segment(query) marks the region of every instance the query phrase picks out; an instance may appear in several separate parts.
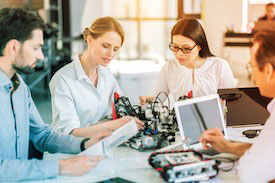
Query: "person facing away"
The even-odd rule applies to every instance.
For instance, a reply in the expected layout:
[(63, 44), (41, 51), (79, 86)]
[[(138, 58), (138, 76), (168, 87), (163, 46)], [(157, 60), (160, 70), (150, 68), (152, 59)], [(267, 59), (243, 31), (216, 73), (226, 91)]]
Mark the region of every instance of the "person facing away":
[(251, 49), (250, 61), (248, 65), (249, 71), (252, 72), (252, 77), (258, 86), (261, 95), (274, 99), (268, 104), (267, 109), (271, 113), (259, 135), (253, 144), (234, 142), (229, 141), (225, 139), (221, 130), (214, 128), (215, 129), (210, 129), (204, 132), (200, 140), (207, 150), (209, 144), (218, 151), (234, 154), (240, 158), (237, 169), (241, 182), (254, 183), (264, 183), (269, 182), (275, 179), (275, 160), (274, 156), (275, 152), (275, 146), (274, 142), (275, 136), (275, 40), (275, 34), (274, 30), (269, 32), (257, 32), (252, 39), (253, 45)]
[(61, 175), (82, 175), (86, 173), (97, 164), (101, 157), (93, 156), (79, 156), (61, 160), (48, 160), (28, 159), (29, 139), (39, 151), (43, 152), (47, 151), (51, 153), (78, 153), (97, 142), (95, 138), (88, 139), (78, 138), (60, 133), (56, 132), (43, 122), (32, 99), (31, 94), (29, 89), (17, 72), (21, 72), (27, 74), (33, 72), (37, 61), (44, 58), (41, 48), (43, 45), (43, 37), (44, 23), (39, 17), (32, 13), (21, 9), (4, 8), (0, 10), (0, 104), (1, 102), (0, 116), (0, 181), (13, 181), (32, 180), (52, 178)]
[[(141, 96), (140, 99), (141, 104), (151, 100), (160, 92), (164, 92), (168, 94), (172, 94), (174, 101), (178, 101), (179, 97), (184, 96), (188, 96), (197, 97), (217, 93), (218, 88), (236, 88), (237, 82), (227, 61), (221, 58), (215, 56), (210, 52), (204, 30), (200, 23), (195, 19), (181, 19), (176, 23), (171, 32), (171, 42), (168, 46), (175, 55), (175, 59), (167, 62), (161, 70), (153, 91), (153, 96)], [(163, 100), (166, 98), (160, 98)]]
[(258, 21), (269, 21), (267, 20), (271, 21), (274, 21), (275, 19), (275, 7), (274, 3), (268, 3), (265, 8), (265, 15), (259, 18)]
[[(130, 121), (133, 117), (128, 116), (118, 119), (99, 123), (100, 120), (104, 119), (107, 115), (111, 114), (112, 104), (114, 100), (114, 93), (116, 92), (123, 95), (115, 78), (108, 67), (108, 65), (118, 52), (124, 41), (124, 31), (120, 24), (112, 17), (102, 17), (95, 20), (90, 27), (85, 29), (83, 33), (84, 40), (87, 44), (87, 47), (82, 54), (76, 55), (73, 61), (62, 68), (55, 74), (50, 82), (50, 87), (52, 103), (52, 113), (53, 121), (52, 125), (55, 129), (64, 133), (80, 137), (92, 137), (101, 138), (103, 132), (113, 131)], [(139, 128), (143, 128), (143, 124), (140, 120), (135, 119)]]

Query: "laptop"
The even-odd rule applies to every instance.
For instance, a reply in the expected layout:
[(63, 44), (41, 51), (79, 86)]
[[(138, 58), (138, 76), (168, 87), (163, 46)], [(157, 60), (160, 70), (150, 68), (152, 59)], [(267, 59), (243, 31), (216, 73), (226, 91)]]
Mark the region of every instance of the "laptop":
[(189, 139), (190, 145), (191, 148), (197, 150), (202, 150), (203, 149), (202, 145), (199, 140), (203, 132), (208, 129), (213, 128), (220, 128), (224, 132), (225, 138), (227, 138), (226, 129), (222, 106), (221, 107), (220, 99), (218, 94), (211, 95), (175, 102), (175, 110), (177, 122), (179, 128), (181, 140), (186, 142), (186, 139)]
[(259, 91), (257, 87), (254, 87), (250, 88), (235, 88), (219, 89), (218, 92), (222, 99), (223, 97), (221, 96), (228, 94), (237, 94), (241, 96), (235, 99), (236, 100), (231, 100), (226, 102), (227, 108), (226, 118), (226, 122), (227, 126), (233, 127), (247, 125), (264, 125), (265, 122), (269, 116), (269, 113), (266, 108), (267, 105), (272, 99), (261, 96)]

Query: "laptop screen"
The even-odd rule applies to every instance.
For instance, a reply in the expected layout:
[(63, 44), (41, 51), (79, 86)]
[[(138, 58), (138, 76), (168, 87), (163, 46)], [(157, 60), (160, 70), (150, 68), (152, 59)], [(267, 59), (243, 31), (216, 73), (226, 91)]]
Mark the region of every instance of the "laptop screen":
[(201, 135), (206, 129), (213, 128), (219, 128), (225, 132), (225, 126), (223, 114), (222, 109), (220, 102), (219, 95), (215, 94), (211, 95), (189, 99), (182, 101), (176, 102), (175, 105), (176, 116), (182, 140), (189, 139), (191, 144), (198, 143)]

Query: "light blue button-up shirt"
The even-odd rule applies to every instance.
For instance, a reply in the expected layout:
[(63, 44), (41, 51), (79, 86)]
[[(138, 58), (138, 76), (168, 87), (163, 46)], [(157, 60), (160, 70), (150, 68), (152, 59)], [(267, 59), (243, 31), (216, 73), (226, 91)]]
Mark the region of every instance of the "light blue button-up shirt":
[(0, 70), (0, 148), (0, 181), (12, 181), (42, 179), (56, 177), (59, 173), (58, 160), (38, 160), (36, 159), (28, 160), (28, 154), (29, 140), (31, 140), (37, 149), (42, 152), (47, 151), (51, 153), (61, 152), (64, 153), (80, 153), (80, 148), (81, 138), (76, 138), (53, 131), (49, 126), (44, 123), (31, 97), (30, 92), (27, 86), (19, 75), (15, 74), (11, 80), (9, 79), (7, 75)]

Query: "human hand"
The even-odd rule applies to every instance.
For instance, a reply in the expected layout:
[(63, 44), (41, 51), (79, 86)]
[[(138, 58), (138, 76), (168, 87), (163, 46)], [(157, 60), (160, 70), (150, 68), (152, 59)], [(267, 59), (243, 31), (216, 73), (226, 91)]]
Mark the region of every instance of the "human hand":
[(67, 159), (59, 160), (59, 165), (60, 175), (69, 175), (80, 176), (85, 174), (88, 173), (90, 169), (95, 168), (99, 161), (103, 159), (102, 158), (101, 156), (88, 156), (84, 155), (86, 156), (78, 156), (72, 157)]
[(86, 149), (95, 144), (102, 139), (106, 137), (111, 135), (112, 133), (112, 131), (106, 130), (107, 131), (102, 131), (93, 135), (94, 136), (91, 136), (90, 140), (89, 140), (84, 144), (85, 148)]
[(144, 129), (144, 123), (142, 121), (135, 117), (129, 116), (125, 116), (116, 120), (114, 120), (114, 128), (115, 126), (114, 130), (115, 130), (120, 127), (129, 122), (133, 119), (136, 121), (137, 126), (139, 130)]
[(143, 105), (154, 100), (156, 98), (152, 96), (139, 96), (140, 104), (141, 105)]
[(200, 141), (203, 145), (204, 149), (208, 149), (209, 146), (207, 145), (209, 144), (216, 150), (219, 152), (228, 152), (228, 148), (229, 148), (231, 142), (227, 141), (224, 137), (223, 133), (222, 132), (219, 128), (213, 128), (208, 130), (207, 130), (203, 132), (202, 136), (200, 137)]

